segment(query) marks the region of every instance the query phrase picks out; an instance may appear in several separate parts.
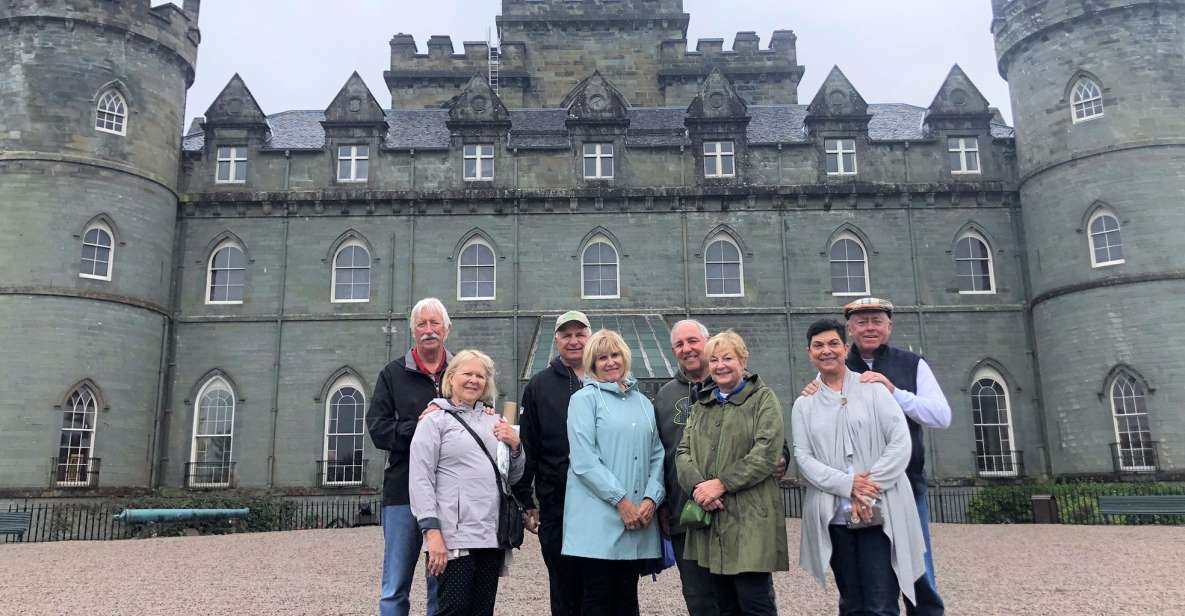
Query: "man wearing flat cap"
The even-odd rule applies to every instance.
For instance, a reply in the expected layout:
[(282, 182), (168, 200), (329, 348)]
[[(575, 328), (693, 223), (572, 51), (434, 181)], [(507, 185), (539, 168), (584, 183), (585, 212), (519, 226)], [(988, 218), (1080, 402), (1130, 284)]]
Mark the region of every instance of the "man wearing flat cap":
[[(926, 480), (924, 472), (924, 453), (923, 428), (947, 429), (951, 420), (951, 409), (929, 365), (920, 355), (888, 345), (892, 330), (893, 303), (885, 299), (866, 297), (847, 304), (843, 309), (852, 346), (847, 359), (847, 368), (861, 374), (860, 382), (877, 382), (885, 386), (905, 413), (912, 443), (912, 454), (906, 473), (913, 490), (926, 546), (926, 573), (915, 582), (916, 605), (906, 600), (907, 615), (931, 616), (944, 614), (944, 604), (936, 589), (930, 538)], [(817, 390), (813, 382), (802, 393), (812, 396)]]
[(568, 403), (571, 395), (581, 389), (584, 374), (583, 361), (584, 348), (591, 334), (589, 318), (582, 312), (573, 310), (562, 314), (555, 320), (554, 339), (557, 354), (549, 365), (531, 377), (523, 392), (520, 425), (522, 444), (528, 455), (523, 476), (514, 487), (515, 496), (529, 508), (526, 517), (526, 528), (538, 534), (543, 558), (548, 571), (551, 614), (555, 616), (579, 615), (583, 585), (578, 568), (569, 557), (561, 555), (563, 530), (563, 512), (570, 451), (567, 430)]

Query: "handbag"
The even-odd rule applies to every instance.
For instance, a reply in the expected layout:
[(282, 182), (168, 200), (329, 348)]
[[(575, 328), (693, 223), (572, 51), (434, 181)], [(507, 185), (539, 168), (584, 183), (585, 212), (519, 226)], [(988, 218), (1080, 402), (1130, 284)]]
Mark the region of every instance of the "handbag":
[(641, 576), (650, 575), (654, 581), (657, 575), (666, 569), (671, 567), (676, 564), (673, 546), (671, 539), (667, 538), (661, 538), (661, 556), (657, 558), (653, 558), (643, 559), (639, 575)]
[(884, 519), (880, 499), (875, 499), (870, 503), (872, 514), (871, 520), (860, 520), (856, 518), (854, 510), (846, 523), (847, 528), (851, 530), (855, 530), (873, 527), (884, 526)]
[(685, 528), (690, 529), (699, 529), (709, 527), (711, 523), (711, 513), (706, 511), (693, 500), (688, 500), (681, 511), (679, 518), (679, 524)]
[(450, 411), (449, 414), (456, 418), (477, 442), (493, 466), (499, 494), (498, 521), (496, 534), (499, 548), (503, 549), (518, 548), (523, 544), (525, 532), (523, 518), (524, 509), (512, 492), (507, 479), (499, 470), (496, 462), (479, 435), (457, 414)]

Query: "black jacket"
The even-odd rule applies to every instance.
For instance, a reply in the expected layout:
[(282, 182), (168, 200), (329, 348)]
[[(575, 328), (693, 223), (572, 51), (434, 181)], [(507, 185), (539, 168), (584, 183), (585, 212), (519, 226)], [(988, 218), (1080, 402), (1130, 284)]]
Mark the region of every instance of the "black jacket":
[(569, 463), (569, 444), (567, 436), (568, 403), (571, 396), (583, 386), (579, 378), (556, 356), (547, 367), (532, 376), (524, 390), (521, 402), (520, 433), (523, 448), (527, 456), (524, 474), (513, 490), (517, 498), (529, 508), (536, 502), (544, 508), (563, 507)]
[[(408, 505), (409, 449), (420, 415), (432, 400), (440, 396), (439, 390), (431, 375), (419, 371), (409, 349), (405, 356), (391, 362), (380, 372), (366, 417), (368, 431), (375, 447), (388, 452), (383, 484), (383, 505)], [(446, 352), (446, 365), (452, 356)]]

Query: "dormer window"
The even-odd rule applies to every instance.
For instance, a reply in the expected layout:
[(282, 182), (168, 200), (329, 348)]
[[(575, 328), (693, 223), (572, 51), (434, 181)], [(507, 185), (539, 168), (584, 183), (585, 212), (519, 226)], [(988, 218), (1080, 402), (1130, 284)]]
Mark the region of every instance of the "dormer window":
[(614, 146), (610, 143), (588, 143), (583, 145), (584, 179), (612, 179), (614, 175)]
[(226, 146), (217, 148), (216, 175), (216, 183), (245, 183), (247, 174), (247, 148), (243, 146)]
[(368, 178), (369, 147), (365, 145), (348, 145), (338, 147), (338, 182), (366, 182)]
[(734, 143), (730, 141), (707, 141), (703, 143), (704, 169), (705, 178), (728, 178), (735, 177), (735, 158)]
[(473, 144), (464, 146), (463, 151), (464, 181), (492, 181), (494, 177), (494, 146), (490, 144)]
[(855, 175), (857, 171), (855, 139), (825, 139), (826, 175)]
[(950, 137), (948, 141), (948, 151), (952, 174), (980, 174), (978, 142), (977, 137)]

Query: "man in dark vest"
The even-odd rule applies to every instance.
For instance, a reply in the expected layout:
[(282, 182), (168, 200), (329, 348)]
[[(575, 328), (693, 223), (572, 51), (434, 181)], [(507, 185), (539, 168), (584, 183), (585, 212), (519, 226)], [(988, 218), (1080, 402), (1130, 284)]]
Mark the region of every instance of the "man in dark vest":
[[(848, 303), (844, 308), (851, 348), (847, 360), (847, 368), (861, 374), (861, 382), (878, 382), (886, 387), (905, 413), (912, 441), (912, 456), (906, 472), (913, 489), (926, 546), (926, 573), (915, 582), (916, 606), (906, 601), (907, 615), (930, 616), (944, 614), (944, 604), (936, 588), (929, 530), (929, 517), (924, 462), (923, 428), (944, 429), (949, 427), (951, 419), (950, 407), (927, 362), (920, 355), (888, 345), (892, 330), (893, 303), (883, 299), (867, 297)], [(803, 395), (813, 395), (818, 389), (813, 382), (803, 390)]]

